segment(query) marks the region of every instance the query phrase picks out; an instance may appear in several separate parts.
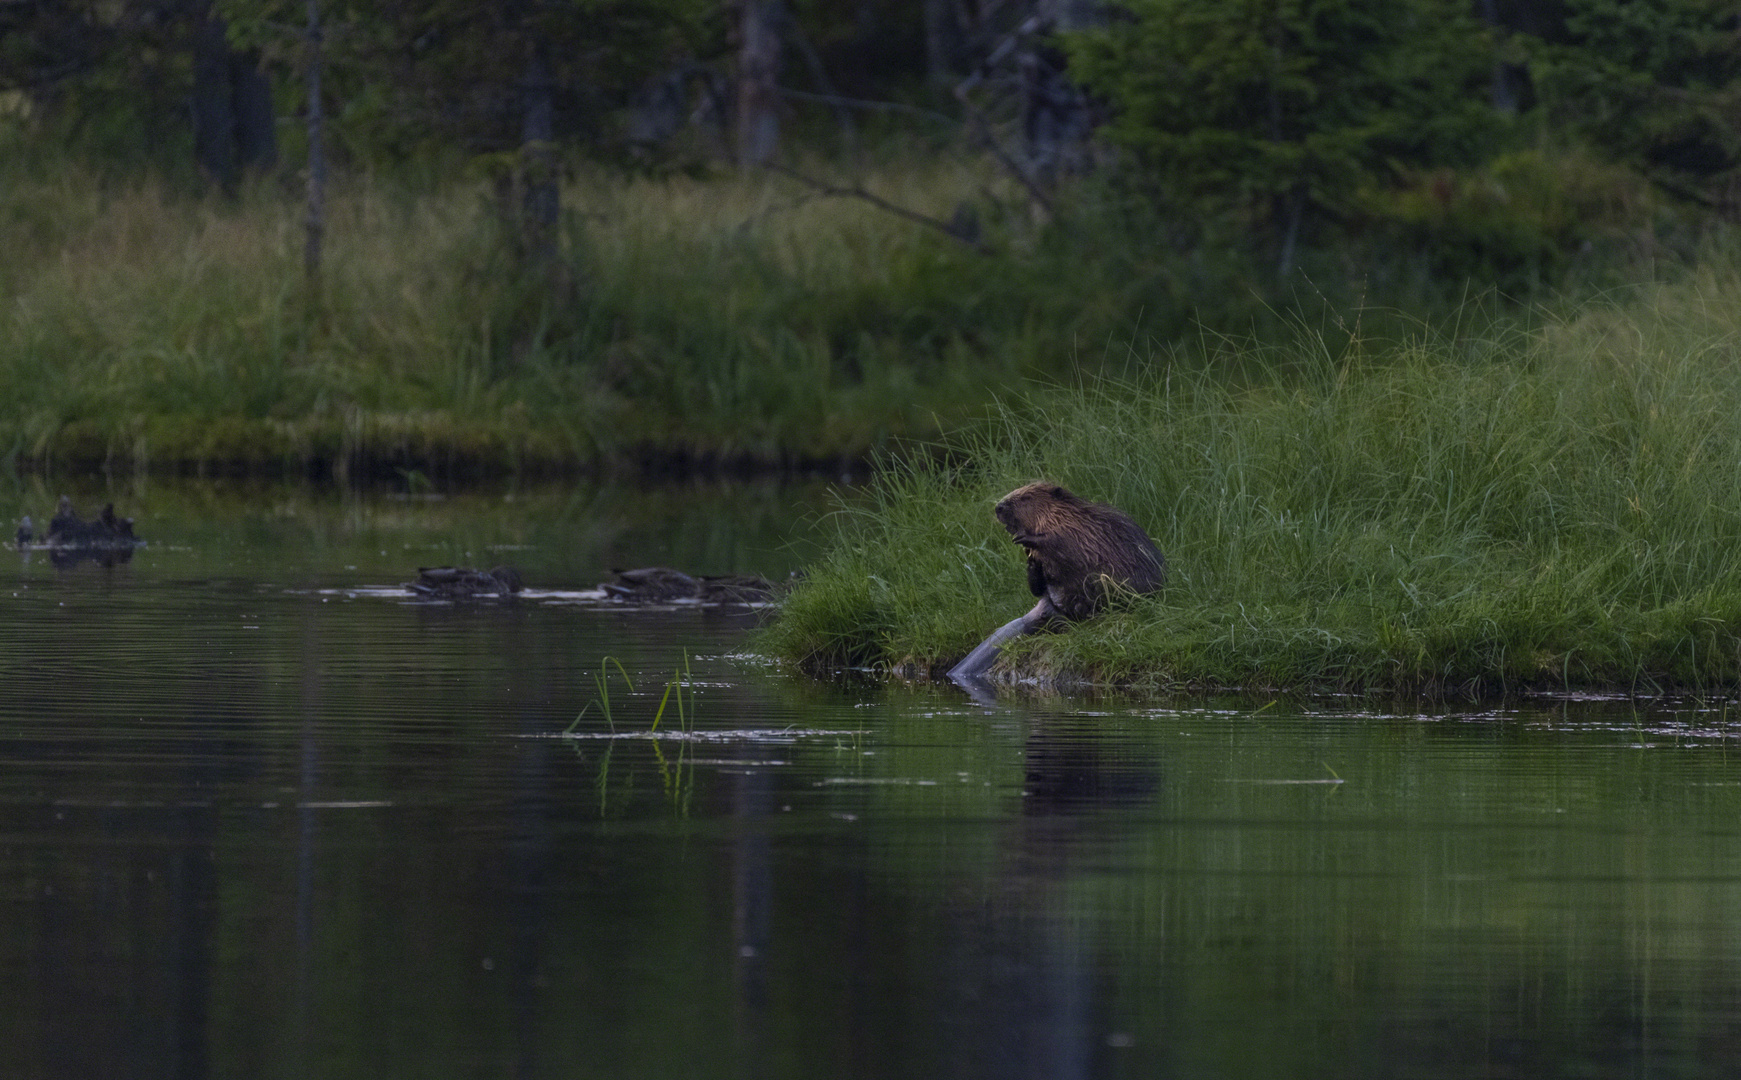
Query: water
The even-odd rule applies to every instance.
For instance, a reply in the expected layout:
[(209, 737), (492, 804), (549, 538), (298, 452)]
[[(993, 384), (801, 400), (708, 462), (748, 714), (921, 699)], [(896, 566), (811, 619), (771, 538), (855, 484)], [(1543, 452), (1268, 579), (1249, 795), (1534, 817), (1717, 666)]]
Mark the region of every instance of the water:
[[(1230, 700), (1057, 699), (978, 706), (951, 689), (795, 679), (748, 654), (749, 612), (611, 609), (581, 598), (610, 566), (655, 563), (782, 576), (813, 554), (827, 495), (817, 488), (549, 489), (435, 500), (186, 484), (129, 491), (121, 502), (150, 543), (127, 566), (57, 569), (36, 555), (0, 573), (0, 1077), (1380, 1077), (1728, 1075), (1741, 1039), (1741, 727), (1725, 703), (1538, 702), (1465, 709)], [(535, 591), (513, 604), (418, 605), (392, 589), (419, 565), (516, 563)], [(30, 491), (20, 507), (51, 507), (52, 494)]]

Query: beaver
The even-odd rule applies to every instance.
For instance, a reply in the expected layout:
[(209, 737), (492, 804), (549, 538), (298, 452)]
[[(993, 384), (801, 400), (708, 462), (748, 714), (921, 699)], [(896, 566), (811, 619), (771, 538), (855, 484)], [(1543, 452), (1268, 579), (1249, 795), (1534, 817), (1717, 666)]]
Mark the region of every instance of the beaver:
[(1164, 586), (1167, 564), (1149, 536), (1133, 519), (1113, 506), (1081, 499), (1062, 486), (1038, 481), (1013, 490), (996, 504), (995, 513), (1014, 541), (1027, 549), (1028, 587), (1040, 599), (1030, 611), (997, 629), (949, 671), (949, 677), (978, 698), (984, 676), (1006, 642), (1057, 621), (1085, 619), (1101, 609), (1115, 591), (1151, 592)]
[(1059, 485), (1041, 481), (1018, 487), (998, 502), (994, 512), (1016, 543), (1027, 549), (1027, 572), (1030, 591), (1049, 602), (1055, 614), (1069, 620), (1080, 620), (1097, 613), (1118, 588), (1144, 594), (1165, 585), (1166, 563), (1153, 541), (1133, 519), (1115, 507), (1082, 499)]
[(616, 581), (602, 583), (600, 587), (611, 599), (623, 601), (655, 603), (679, 601), (693, 601), (706, 605), (747, 605), (771, 602), (775, 585), (756, 574), (694, 575), (666, 567), (647, 567), (627, 570), (614, 570)]
[(420, 568), (418, 579), (404, 586), (410, 591), (418, 595), (434, 599), (454, 600), (483, 597), (510, 597), (523, 589), (523, 580), (513, 567), (499, 566), (486, 573), (469, 567), (444, 567)]

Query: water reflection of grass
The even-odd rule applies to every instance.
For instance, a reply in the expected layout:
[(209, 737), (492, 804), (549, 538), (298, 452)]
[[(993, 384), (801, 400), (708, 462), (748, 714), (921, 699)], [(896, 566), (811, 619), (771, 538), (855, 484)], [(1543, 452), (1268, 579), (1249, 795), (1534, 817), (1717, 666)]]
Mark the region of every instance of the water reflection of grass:
[[(679, 738), (674, 759), (668, 760), (661, 744), (664, 740), (652, 738), (650, 742), (660, 773), (665, 797), (682, 816), (687, 816), (694, 785), (693, 751), (690, 738)], [(677, 734), (692, 734), (694, 718), (694, 694), (688, 654), (684, 651), (680, 668), (665, 683), (664, 691), (647, 732), (647, 736), (656, 736), (668, 710), (675, 713)], [(563, 732), (579, 756), (580, 747), (573, 737), (582, 722), (595, 707), (614, 736), (618, 731), (611, 696), (611, 672), (613, 667), (630, 694), (635, 693), (633, 681), (620, 661), (614, 657), (604, 656), (594, 680), (598, 697), (586, 704)], [(606, 741), (595, 782), (599, 792), (601, 818), (607, 814), (611, 762), (617, 739)]]
[[(666, 797), (681, 816), (687, 816), (694, 785), (693, 745), (686, 739), (678, 743), (676, 762), (668, 764), (659, 742), (653, 742), (653, 749), (658, 762)], [(681, 670), (667, 681), (664, 694), (650, 728), (650, 732), (656, 732), (669, 704), (675, 704), (679, 732), (689, 733), (693, 719), (693, 690), (689, 691), (691, 703), (686, 713), (684, 688), (691, 682), (688, 653), (684, 651)]]

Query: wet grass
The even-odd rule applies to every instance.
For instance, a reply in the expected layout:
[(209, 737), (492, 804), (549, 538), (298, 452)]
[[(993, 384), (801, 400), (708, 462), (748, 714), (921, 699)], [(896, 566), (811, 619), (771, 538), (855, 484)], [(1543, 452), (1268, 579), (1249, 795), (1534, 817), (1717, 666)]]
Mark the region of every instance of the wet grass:
[(786, 604), (763, 647), (810, 669), (856, 666), (938, 674), (993, 629), (1029, 606), (1019, 553), (989, 513), (998, 495), (1039, 476), (1124, 507), (1148, 528), (1170, 560), (1170, 587), (1070, 630), (1014, 642), (996, 670), (1008, 677), (1121, 684), (1146, 689), (1225, 687), (1455, 694), (1530, 689), (1733, 692), (1741, 683), (1741, 313), (1741, 281), (1715, 264), (1686, 283), (1635, 290), (1529, 332), (1498, 329), (1388, 341), (1301, 327), (1283, 349), (1224, 343), (1207, 367), (1156, 359), (1154, 371), (1135, 381), (1100, 380), (1038, 394), (1006, 408), (999, 420), (951, 443), (950, 454), (887, 469), (868, 508), (837, 513), (835, 545)]
[[(246, 472), (343, 471), (350, 461), (467, 459), (547, 461), (572, 457), (577, 440), (569, 429), (537, 423), (530, 378), (512, 385), (491, 379), (475, 303), (466, 303), (466, 216), (453, 204), (394, 205), (391, 199), (363, 188), (334, 201), (333, 247), (320, 296), (306, 293), (299, 262), (300, 222), (290, 202), (259, 196), (241, 206), (178, 199), (146, 183), (117, 189), (72, 172), (9, 192), (10, 223), (0, 366), (14, 406), (0, 420), (0, 451), (12, 460), (53, 467), (98, 464)], [(53, 206), (20, 222), (20, 208), (35, 199)]]

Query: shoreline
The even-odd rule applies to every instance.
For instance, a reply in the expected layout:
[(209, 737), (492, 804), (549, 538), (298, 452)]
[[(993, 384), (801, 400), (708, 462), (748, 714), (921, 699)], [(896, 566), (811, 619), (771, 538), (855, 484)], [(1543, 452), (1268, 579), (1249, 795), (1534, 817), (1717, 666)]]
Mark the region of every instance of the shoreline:
[[(1495, 675), (1452, 682), (1422, 682), (1413, 686), (1287, 685), (1254, 681), (1242, 683), (1205, 679), (1160, 679), (1148, 674), (1116, 679), (1098, 679), (1086, 673), (1005, 664), (999, 661), (979, 680), (994, 693), (1033, 697), (1103, 695), (1163, 698), (1238, 697), (1297, 701), (1340, 699), (1410, 702), (1439, 705), (1451, 702), (1478, 704), (1528, 699), (1554, 701), (1661, 701), (1666, 700), (1741, 701), (1741, 681), (1722, 687), (1650, 682), (1648, 686), (1599, 683), (1568, 685), (1545, 680), (1514, 680)], [(951, 686), (948, 661), (897, 664), (880, 677), (907, 684)], [(824, 672), (812, 672), (811, 677), (828, 677)]]

